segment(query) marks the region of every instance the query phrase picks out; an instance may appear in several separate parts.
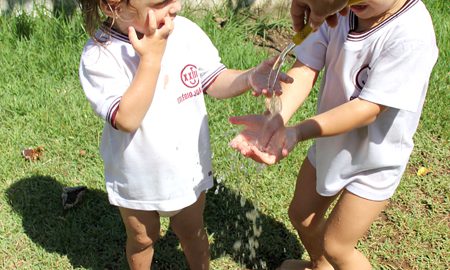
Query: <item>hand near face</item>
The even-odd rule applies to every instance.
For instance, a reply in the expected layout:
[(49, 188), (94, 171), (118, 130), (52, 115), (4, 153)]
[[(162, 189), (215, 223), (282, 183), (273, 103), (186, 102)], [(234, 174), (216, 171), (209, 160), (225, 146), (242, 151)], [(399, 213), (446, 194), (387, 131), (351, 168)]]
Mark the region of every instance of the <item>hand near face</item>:
[(173, 30), (173, 19), (169, 16), (164, 17), (164, 24), (162, 27), (158, 28), (156, 17), (153, 10), (148, 10), (146, 20), (144, 26), (144, 31), (138, 35), (135, 28), (131, 26), (128, 29), (128, 33), (129, 39), (133, 47), (139, 55), (141, 57), (141, 61), (147, 59), (160, 59), (164, 53), (168, 37)]
[(281, 82), (287, 83), (291, 83), (295, 80), (293, 78), (282, 72), (280, 72), (278, 79), (275, 84), (274, 89), (274, 93), (269, 90), (269, 83), (268, 78), (274, 64), (278, 56), (273, 57), (264, 61), (257, 66), (250, 75), (249, 80), (251, 86), (253, 90), (252, 94), (255, 96), (263, 95), (267, 97), (272, 97), (273, 94), (278, 95), (282, 94)]
[(293, 22), (293, 27), (295, 31), (300, 31), (304, 27), (306, 19), (309, 15), (309, 22), (313, 29), (317, 29), (325, 20), (332, 27), (337, 26), (337, 17), (336, 13), (340, 13), (344, 15), (348, 12), (347, 3), (348, 5), (348, 0), (292, 0), (291, 9), (291, 15)]

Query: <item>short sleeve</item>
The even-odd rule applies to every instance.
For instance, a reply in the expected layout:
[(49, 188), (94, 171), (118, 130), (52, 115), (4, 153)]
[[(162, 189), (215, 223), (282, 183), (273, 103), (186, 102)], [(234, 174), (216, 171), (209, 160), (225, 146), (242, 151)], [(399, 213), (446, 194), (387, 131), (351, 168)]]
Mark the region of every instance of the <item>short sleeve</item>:
[(114, 118), (118, 108), (121, 97), (131, 83), (131, 79), (127, 75), (120, 67), (114, 56), (108, 52), (108, 50), (97, 44), (92, 45), (86, 46), (81, 57), (79, 71), (80, 82), (87, 98), (96, 114), (109, 123), (114, 127)]
[(409, 111), (416, 112), (420, 106), (427, 89), (430, 75), (437, 58), (437, 49), (429, 44), (418, 40), (411, 40), (409, 41), (396, 39), (391, 46), (387, 46), (382, 52), (374, 61), (369, 69), (367, 81), (359, 97), (370, 101), (379, 104)]
[(200, 76), (202, 83), (202, 88), (204, 92), (205, 92), (215, 79), (222, 71), (226, 69), (225, 65), (221, 62), (221, 58), (217, 49), (212, 42), (205, 32), (197, 25), (189, 20), (185, 19), (187, 22), (186, 26), (190, 28), (184, 32), (189, 33), (189, 38), (186, 39), (191, 41), (189, 45), (192, 56), (196, 59), (197, 67), (199, 70)]
[(298, 60), (307, 66), (315, 70), (320, 70), (324, 67), (325, 63), (325, 58), (329, 40), (328, 37), (328, 28), (326, 24), (322, 24), (318, 31), (311, 34), (307, 39), (303, 41), (301, 45), (297, 46), (294, 50), (295, 55)]

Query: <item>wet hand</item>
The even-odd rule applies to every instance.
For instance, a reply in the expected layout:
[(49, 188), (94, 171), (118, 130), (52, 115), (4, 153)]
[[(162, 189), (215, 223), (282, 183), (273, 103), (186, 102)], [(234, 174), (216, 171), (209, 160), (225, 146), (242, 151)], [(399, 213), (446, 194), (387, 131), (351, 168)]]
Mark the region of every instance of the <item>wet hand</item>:
[[(282, 138), (278, 135), (274, 137), (273, 129), (267, 129), (268, 126), (271, 126), (272, 116), (268, 114), (264, 115), (251, 115), (232, 117), (229, 118), (230, 123), (238, 125), (243, 125), (244, 129), (230, 142), (230, 146), (240, 152), (245, 156), (253, 159), (258, 162), (270, 165), (275, 163), (282, 158), (282, 147), (276, 147), (276, 142), (270, 139)], [(268, 146), (271, 141), (271, 146), (269, 150)], [(262, 143), (259, 141), (263, 139)]]
[(251, 136), (247, 136), (246, 132), (243, 131), (230, 141), (229, 145), (233, 148), (238, 151), (243, 155), (252, 159), (257, 162), (266, 164), (270, 165), (275, 164), (277, 160), (276, 156), (260, 150), (259, 149), (255, 140)]
[(282, 72), (280, 72), (278, 79), (275, 84), (274, 89), (274, 93), (271, 91), (269, 91), (269, 75), (276, 60), (278, 56), (273, 57), (264, 61), (254, 68), (252, 72), (249, 77), (249, 83), (253, 90), (252, 93), (254, 96), (258, 96), (263, 95), (267, 97), (272, 97), (273, 94), (277, 95), (281, 95), (282, 91), (281, 82), (286, 83), (291, 83), (295, 80), (293, 78)]
[(283, 158), (289, 155), (299, 141), (296, 127), (285, 127), (282, 117), (279, 114), (275, 115), (264, 114), (266, 115), (248, 115), (244, 116), (230, 117), (229, 121), (233, 124), (239, 125), (243, 125), (244, 129), (230, 142), (230, 146), (240, 152), (245, 156), (251, 158), (256, 161), (261, 163), (265, 163), (269, 165), (275, 164)]

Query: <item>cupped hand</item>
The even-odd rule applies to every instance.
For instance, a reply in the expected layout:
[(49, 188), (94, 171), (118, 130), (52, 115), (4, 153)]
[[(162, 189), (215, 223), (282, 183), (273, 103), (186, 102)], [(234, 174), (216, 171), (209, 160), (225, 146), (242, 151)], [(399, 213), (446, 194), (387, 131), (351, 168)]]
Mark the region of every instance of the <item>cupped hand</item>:
[(164, 24), (162, 27), (158, 28), (156, 17), (153, 10), (149, 10), (146, 19), (144, 27), (144, 31), (138, 35), (134, 27), (130, 26), (128, 32), (129, 39), (133, 47), (141, 58), (141, 62), (144, 59), (152, 59), (153, 62), (155, 58), (161, 58), (164, 53), (168, 38), (174, 27), (172, 19), (170, 16), (164, 17)]
[(252, 93), (254, 96), (258, 96), (263, 95), (267, 97), (272, 97), (273, 94), (280, 95), (282, 94), (281, 82), (288, 83), (293, 83), (294, 79), (281, 71), (276, 82), (274, 86), (273, 92), (269, 90), (269, 75), (275, 62), (279, 56), (275, 56), (260, 63), (257, 67), (255, 67), (249, 78), (250, 85), (253, 89)]
[(229, 145), (236, 150), (246, 157), (250, 158), (257, 162), (266, 164), (270, 165), (275, 164), (277, 160), (276, 156), (260, 150), (257, 146), (257, 144), (252, 137), (247, 135), (245, 131), (243, 131), (230, 141)]
[(283, 157), (281, 155), (282, 151), (282, 147), (277, 147), (276, 142), (271, 142), (270, 149), (267, 147), (272, 138), (281, 138), (281, 136), (275, 136), (274, 128), (268, 128), (273, 118), (270, 114), (265, 114), (263, 115), (251, 115), (231, 117), (229, 119), (230, 123), (237, 125), (243, 125), (244, 129), (230, 142), (230, 146), (242, 153), (243, 155), (261, 163), (265, 163), (270, 165), (275, 163)]
[(261, 163), (265, 163), (269, 165), (275, 164), (283, 158), (289, 155), (299, 141), (296, 127), (285, 127), (282, 117), (278, 114), (275, 115), (266, 114), (262, 115), (251, 115), (231, 117), (229, 119), (230, 123), (238, 125), (243, 125), (244, 129), (230, 142), (230, 146), (239, 151), (243, 155)]

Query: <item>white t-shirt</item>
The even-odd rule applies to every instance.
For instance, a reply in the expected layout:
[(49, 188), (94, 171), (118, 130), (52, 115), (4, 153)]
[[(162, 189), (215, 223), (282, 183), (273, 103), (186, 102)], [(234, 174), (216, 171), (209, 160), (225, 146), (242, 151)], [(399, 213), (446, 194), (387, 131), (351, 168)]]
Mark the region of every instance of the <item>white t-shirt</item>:
[(353, 32), (358, 18), (352, 13), (348, 16), (339, 18), (339, 25), (335, 28), (330, 28), (325, 24), (301, 45), (294, 50), (299, 61), (316, 70), (325, 69), (319, 94), (318, 113), (322, 113), (358, 97), (387, 107), (372, 124), (341, 135), (316, 139), (315, 145), (311, 148), (308, 155), (317, 172), (317, 192), (324, 196), (333, 196), (344, 188), (362, 197), (373, 200), (383, 200), (392, 196), (399, 183), (413, 148), (413, 137), (418, 125), (432, 69), (436, 61), (438, 54), (431, 18), (423, 3), (417, 0), (410, 0), (395, 14), (374, 28), (364, 33)]
[[(121, 98), (133, 79), (139, 63), (139, 57), (130, 43), (127, 36), (112, 30), (110, 39), (103, 45), (97, 44), (92, 39), (88, 41), (82, 53), (80, 65), (80, 80), (85, 93), (95, 112), (106, 121), (103, 131), (101, 146), (101, 153), (104, 163), (107, 193), (111, 204), (132, 209), (171, 211), (181, 209), (194, 203), (201, 192), (213, 186), (208, 121), (203, 93), (225, 67), (221, 62), (218, 52), (208, 37), (196, 24), (178, 15), (174, 20), (174, 29), (168, 39), (166, 48), (161, 64), (161, 69), (152, 103), (138, 130), (132, 133), (123, 132), (113, 127), (114, 119)], [(97, 37), (108, 38), (100, 29)]]

